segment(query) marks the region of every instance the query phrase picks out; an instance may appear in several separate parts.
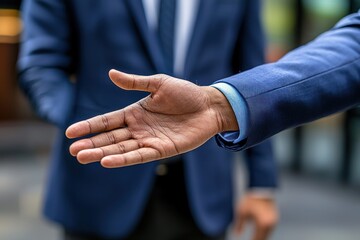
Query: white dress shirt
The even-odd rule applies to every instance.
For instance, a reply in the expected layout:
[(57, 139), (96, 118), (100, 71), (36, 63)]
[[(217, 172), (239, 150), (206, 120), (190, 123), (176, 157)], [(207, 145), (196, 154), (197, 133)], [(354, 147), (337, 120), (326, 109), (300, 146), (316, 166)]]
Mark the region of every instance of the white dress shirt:
[[(193, 33), (194, 25), (196, 20), (199, 4), (199, 0), (177, 0), (176, 16), (175, 21), (174, 67), (173, 65), (175, 75), (180, 76), (184, 73), (184, 68), (189, 45)], [(223, 139), (231, 142), (239, 142), (247, 137), (248, 121), (248, 110), (245, 101), (235, 88), (225, 83), (218, 83), (213, 85), (212, 85), (222, 92), (229, 101), (236, 114), (237, 121), (239, 126), (242, 131), (238, 131), (221, 135)], [(157, 31), (159, 15), (159, 0), (142, 0), (146, 18), (150, 30)], [(263, 188), (254, 188), (250, 189), (253, 195), (263, 198), (273, 198), (273, 189)]]
[[(190, 40), (192, 36), (194, 26), (198, 10), (198, 6), (199, 0), (177, 0), (177, 4), (176, 13), (175, 23), (174, 64), (173, 68), (175, 75), (181, 76), (183, 73)], [(150, 30), (157, 31), (158, 24), (159, 6), (160, 0), (142, 0), (146, 17)]]

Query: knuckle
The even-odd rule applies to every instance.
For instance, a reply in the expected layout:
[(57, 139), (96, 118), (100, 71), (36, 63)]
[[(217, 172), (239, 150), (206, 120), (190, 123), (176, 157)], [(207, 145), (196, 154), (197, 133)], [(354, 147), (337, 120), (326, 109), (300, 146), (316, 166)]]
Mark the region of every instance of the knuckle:
[(119, 153), (125, 153), (126, 152), (126, 148), (124, 144), (120, 143), (116, 144), (116, 145), (118, 149)]
[(103, 129), (106, 130), (109, 128), (109, 122), (108, 118), (104, 115), (101, 115), (101, 121), (103, 125)]
[(106, 156), (107, 155), (105, 149), (102, 147), (98, 148), (100, 149), (100, 158), (102, 158)]
[(91, 122), (88, 120), (84, 121), (88, 124), (89, 132), (92, 133), (93, 133), (92, 126)]
[(158, 78), (159, 79), (167, 78), (166, 77), (167, 75), (161, 73), (159, 74), (154, 75), (154, 77)]
[(124, 157), (123, 160), (124, 166), (128, 165), (128, 161), (127, 157)]
[(132, 74), (131, 73), (132, 78), (133, 82), (132, 80), (129, 84), (129, 87), (133, 89), (134, 87), (135, 89), (135, 83), (137, 79), (136, 75)]
[(143, 153), (141, 151), (137, 151), (138, 155), (138, 159), (137, 157), (138, 161), (134, 161), (134, 165), (136, 163), (144, 163), (145, 160), (144, 157)]
[(156, 74), (155, 77), (159, 82), (163, 82), (170, 78), (170, 76), (165, 74)]
[(96, 146), (93, 138), (89, 138), (89, 142), (92, 148), (96, 148), (94, 147)]
[(111, 144), (115, 144), (116, 142), (116, 137), (113, 132), (108, 132), (107, 131), (106, 136), (108, 140)]

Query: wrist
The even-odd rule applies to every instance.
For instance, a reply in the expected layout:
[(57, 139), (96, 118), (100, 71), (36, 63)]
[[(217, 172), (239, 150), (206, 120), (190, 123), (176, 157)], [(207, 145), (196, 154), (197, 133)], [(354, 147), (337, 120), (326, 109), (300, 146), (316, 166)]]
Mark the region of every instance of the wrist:
[(204, 87), (205, 90), (208, 96), (209, 102), (209, 107), (215, 114), (215, 116), (218, 128), (218, 133), (222, 132), (231, 131), (238, 131), (239, 129), (236, 117), (234, 112), (228, 100), (222, 92), (217, 89), (213, 87), (209, 86), (210, 87)]
[(271, 199), (271, 200), (275, 198), (275, 196), (276, 190), (273, 188), (264, 188), (258, 187), (260, 188), (251, 188), (247, 190), (246, 195), (250, 197), (265, 199)]

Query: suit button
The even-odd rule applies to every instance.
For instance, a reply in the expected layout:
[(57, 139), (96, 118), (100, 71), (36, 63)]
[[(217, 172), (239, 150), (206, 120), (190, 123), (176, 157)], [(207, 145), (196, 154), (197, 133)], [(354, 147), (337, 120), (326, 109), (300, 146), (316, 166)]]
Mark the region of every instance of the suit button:
[(163, 176), (167, 174), (168, 172), (168, 167), (164, 164), (159, 164), (156, 168), (156, 174), (159, 176)]

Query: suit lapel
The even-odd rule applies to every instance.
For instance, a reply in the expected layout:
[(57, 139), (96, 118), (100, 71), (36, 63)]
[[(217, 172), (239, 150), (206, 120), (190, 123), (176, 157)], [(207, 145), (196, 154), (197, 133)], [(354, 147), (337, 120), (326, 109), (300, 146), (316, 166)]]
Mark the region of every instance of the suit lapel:
[(126, 0), (130, 11), (132, 12), (135, 21), (143, 40), (147, 50), (154, 65), (157, 72), (162, 73), (166, 73), (166, 67), (160, 48), (157, 37), (156, 37), (155, 33), (150, 30), (147, 23), (144, 10), (143, 5), (141, 0)]
[(197, 61), (198, 53), (202, 44), (205, 32), (210, 22), (211, 17), (213, 12), (216, 0), (200, 0), (198, 8), (198, 11), (189, 46), (188, 51), (186, 58), (184, 70), (184, 78), (188, 78), (193, 66)]

